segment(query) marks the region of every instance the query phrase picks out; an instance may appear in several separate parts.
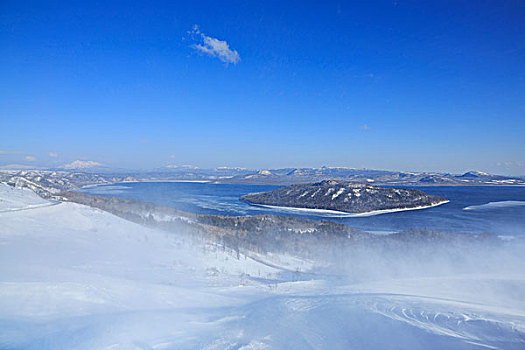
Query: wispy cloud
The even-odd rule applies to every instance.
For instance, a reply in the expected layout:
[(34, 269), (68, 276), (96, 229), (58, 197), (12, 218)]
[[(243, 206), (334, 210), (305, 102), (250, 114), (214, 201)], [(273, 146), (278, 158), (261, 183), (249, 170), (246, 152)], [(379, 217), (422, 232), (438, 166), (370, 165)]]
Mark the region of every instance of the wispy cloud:
[(35, 157), (31, 156), (27, 156), (26, 155), (25, 160), (30, 161), (35, 161), (36, 159)]
[(73, 162), (60, 166), (60, 168), (67, 169), (82, 169), (95, 167), (99, 166), (103, 166), (103, 164), (94, 161), (86, 160), (88, 161), (78, 160), (73, 161)]
[(364, 124), (360, 126), (360, 129), (366, 130), (370, 130), (371, 128), (366, 124)]
[(50, 157), (57, 158), (58, 156), (59, 155), (55, 152), (49, 152), (48, 155)]
[(0, 150), (0, 154), (10, 155), (17, 154), (22, 154), (25, 152), (14, 151), (10, 151)]
[(18, 164), (7, 164), (9, 165), (4, 165), (0, 166), (0, 169), (10, 169), (14, 170), (21, 169), (47, 169), (45, 168), (32, 165)]
[(501, 162), (497, 162), (496, 165), (496, 166), (500, 167), (513, 168), (511, 167), (521, 168), (525, 168), (525, 161), (505, 161)]
[(191, 31), (188, 32), (194, 40), (198, 40), (200, 42), (191, 46), (191, 47), (200, 52), (204, 53), (213, 57), (219, 58), (222, 62), (236, 64), (241, 60), (239, 53), (235, 50), (231, 49), (226, 41), (219, 40), (219, 39), (208, 36), (200, 31), (199, 25), (194, 25)]
[(176, 168), (191, 169), (199, 169), (199, 167), (198, 166), (188, 165), (173, 165), (169, 164), (171, 165), (166, 165), (165, 168), (178, 169)]

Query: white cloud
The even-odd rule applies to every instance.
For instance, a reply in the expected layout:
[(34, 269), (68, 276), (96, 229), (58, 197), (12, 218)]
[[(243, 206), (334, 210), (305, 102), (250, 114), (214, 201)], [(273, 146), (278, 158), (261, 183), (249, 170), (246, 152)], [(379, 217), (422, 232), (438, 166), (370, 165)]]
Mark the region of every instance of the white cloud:
[(208, 36), (201, 32), (198, 26), (194, 25), (191, 31), (187, 32), (193, 37), (197, 36), (200, 43), (192, 45), (192, 48), (203, 53), (210, 55), (210, 56), (219, 58), (222, 62), (236, 64), (241, 60), (240, 56), (237, 51), (230, 48), (227, 42)]
[(27, 156), (26, 155), (25, 160), (30, 161), (35, 161), (36, 159), (35, 157), (31, 156)]
[(170, 155), (169, 157), (170, 159), (174, 159), (177, 157), (174, 155)]
[(88, 161), (76, 160), (72, 162), (59, 167), (65, 169), (82, 169), (95, 167), (99, 166), (103, 166), (103, 164), (93, 161)]
[(59, 155), (55, 152), (49, 152), (48, 155), (50, 157), (57, 158), (58, 156)]

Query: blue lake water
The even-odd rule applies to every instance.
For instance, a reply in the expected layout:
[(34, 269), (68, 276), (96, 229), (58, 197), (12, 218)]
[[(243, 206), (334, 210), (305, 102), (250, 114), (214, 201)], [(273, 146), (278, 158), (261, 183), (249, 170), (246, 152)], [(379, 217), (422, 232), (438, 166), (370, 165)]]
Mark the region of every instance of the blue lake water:
[(240, 201), (239, 196), (250, 193), (268, 191), (280, 186), (219, 184), (178, 182), (143, 182), (97, 186), (83, 189), (84, 192), (96, 195), (112, 196), (149, 202), (190, 212), (203, 214), (237, 216), (244, 215), (272, 214), (298, 216), (317, 220), (328, 219), (356, 228), (377, 233), (389, 233), (411, 228), (425, 228), (458, 233), (472, 233), (491, 232), (505, 236), (525, 235), (525, 187), (490, 187), (486, 186), (474, 187), (441, 186), (437, 187), (414, 187), (431, 194), (441, 195), (451, 202), (435, 207), (426, 209), (390, 213), (364, 217), (339, 217), (252, 206)]

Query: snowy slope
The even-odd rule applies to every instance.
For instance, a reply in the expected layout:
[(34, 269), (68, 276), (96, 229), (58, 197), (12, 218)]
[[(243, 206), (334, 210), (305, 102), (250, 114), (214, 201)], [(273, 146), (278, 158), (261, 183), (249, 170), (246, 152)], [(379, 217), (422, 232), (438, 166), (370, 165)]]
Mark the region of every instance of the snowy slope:
[[(148, 229), (95, 209), (71, 203), (0, 213), (0, 349), (271, 349), (445, 349), (521, 349), (525, 341), (525, 277), (518, 266), (512, 273), (455, 275), (445, 274), (420, 278), (388, 276), (381, 280), (355, 282), (339, 278), (334, 281), (321, 277), (308, 281), (261, 280), (257, 278), (279, 278), (281, 265), (291, 268), (297, 263), (293, 257), (252, 255), (255, 260), (188, 237), (183, 232), (176, 234)], [(19, 203), (30, 202), (31, 193), (17, 193)]]
[(24, 209), (41, 206), (48, 205), (52, 203), (43, 199), (30, 190), (28, 189), (15, 188), (8, 185), (0, 182), (0, 212)]
[[(242, 291), (241, 284), (252, 283), (243, 276), (248, 274), (257, 277), (276, 277), (279, 270), (242, 256), (238, 258), (213, 246), (194, 246), (189, 238), (148, 229), (95, 209), (71, 203), (62, 203), (57, 205), (17, 211), (0, 213), (0, 330), (0, 347), (42, 348), (42, 337), (52, 336), (51, 348), (70, 348), (56, 332), (68, 334), (69, 330), (98, 324), (100, 315), (115, 317), (124, 313), (151, 312), (163, 314), (166, 310), (177, 310), (181, 308), (208, 308), (236, 305), (244, 300), (242, 293), (222, 292), (222, 288), (235, 286), (234, 291)], [(32, 203), (32, 193), (18, 192), (17, 202), (24, 204)], [(124, 343), (129, 335), (126, 330), (122, 335)], [(64, 322), (68, 324), (68, 329), (62, 329)], [(93, 348), (92, 342), (85, 348)]]

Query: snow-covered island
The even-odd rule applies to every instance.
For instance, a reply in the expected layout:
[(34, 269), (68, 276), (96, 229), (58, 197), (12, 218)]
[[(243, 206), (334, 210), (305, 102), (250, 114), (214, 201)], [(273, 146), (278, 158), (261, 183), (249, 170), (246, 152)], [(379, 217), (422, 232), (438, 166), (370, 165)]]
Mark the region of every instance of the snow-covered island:
[(428, 194), (417, 189), (395, 188), (390, 188), (345, 181), (326, 180), (321, 182), (293, 185), (261, 193), (254, 193), (241, 196), (241, 200), (250, 204), (285, 207), (338, 211), (357, 214), (370, 213), (377, 213), (404, 210), (422, 209), (446, 203), (447, 199), (440, 196)]

